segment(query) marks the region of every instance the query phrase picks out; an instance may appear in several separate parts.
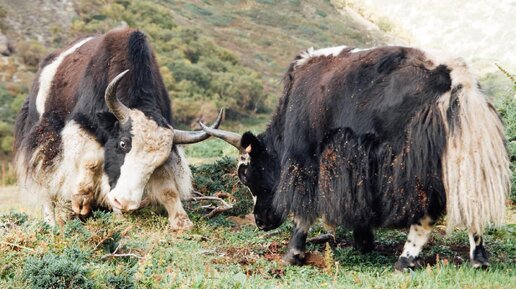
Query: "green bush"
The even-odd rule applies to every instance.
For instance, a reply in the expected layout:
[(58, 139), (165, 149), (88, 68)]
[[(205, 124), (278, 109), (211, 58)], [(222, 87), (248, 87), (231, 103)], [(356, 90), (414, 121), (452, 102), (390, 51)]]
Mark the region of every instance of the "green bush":
[(253, 205), (251, 194), (247, 188), (240, 181), (235, 172), (235, 162), (234, 158), (224, 157), (213, 163), (201, 165), (197, 167), (192, 167), (192, 172), (194, 176), (194, 185), (196, 190), (204, 194), (208, 194), (218, 192), (226, 192), (231, 194), (235, 198), (233, 208), (226, 214), (235, 215), (245, 215), (249, 213)]
[(31, 256), (27, 258), (23, 270), (23, 278), (30, 284), (31, 288), (53, 288), (57, 289), (78, 288), (83, 288), (85, 289), (94, 288), (94, 285), (92, 281), (87, 278), (88, 272), (77, 259), (72, 259), (65, 255), (56, 255), (52, 253), (48, 253), (41, 256)]

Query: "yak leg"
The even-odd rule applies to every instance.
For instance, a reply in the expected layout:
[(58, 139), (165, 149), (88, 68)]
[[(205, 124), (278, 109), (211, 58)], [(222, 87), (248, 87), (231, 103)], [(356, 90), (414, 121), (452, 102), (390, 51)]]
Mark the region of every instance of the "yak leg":
[(71, 199), (73, 212), (77, 215), (82, 216), (86, 216), (91, 212), (92, 206), (95, 196), (95, 183), (97, 171), (99, 168), (101, 162), (93, 160), (88, 160), (79, 168), (78, 175), (78, 181), (75, 189), (72, 195)]
[(374, 248), (374, 234), (371, 228), (365, 227), (367, 228), (360, 227), (356, 227), (358, 228), (354, 228), (353, 232), (354, 244), (355, 249), (359, 250), (362, 253), (366, 253), (371, 252)]
[(168, 190), (163, 192), (158, 199), (164, 206), (168, 213), (168, 217), (171, 230), (185, 230), (192, 229), (193, 225), (183, 207), (177, 191), (172, 190)]
[(306, 241), (308, 232), (310, 225), (305, 222), (296, 220), (296, 225), (293, 231), (288, 245), (287, 252), (282, 258), (283, 262), (287, 264), (296, 265), (303, 265), (305, 260), (305, 253)]
[(484, 247), (484, 243), (483, 241), (482, 234), (476, 233), (470, 231), (468, 235), (470, 243), (470, 258), (473, 268), (486, 268), (489, 266), (488, 257), (487, 253)]
[(43, 208), (44, 221), (48, 224), (52, 226), (56, 226), (55, 209), (55, 202), (52, 200), (46, 200), (43, 204), (42, 210)]
[(418, 258), (421, 251), (423, 247), (428, 240), (430, 235), (433, 223), (431, 218), (425, 215), (418, 223), (411, 225), (407, 240), (405, 244), (403, 252), (394, 266), (396, 271), (403, 271), (407, 269), (413, 269), (419, 266), (418, 262)]
[(167, 211), (170, 227), (173, 230), (187, 230), (192, 228), (193, 224), (190, 220), (182, 205), (180, 194), (173, 178), (171, 168), (165, 165), (154, 172), (148, 184), (149, 197), (156, 200), (165, 207)]

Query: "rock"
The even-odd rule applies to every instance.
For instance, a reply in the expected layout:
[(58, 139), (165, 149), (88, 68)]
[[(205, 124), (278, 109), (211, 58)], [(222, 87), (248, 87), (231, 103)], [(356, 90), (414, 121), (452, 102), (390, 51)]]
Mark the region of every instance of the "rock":
[(5, 35), (0, 33), (0, 54), (4, 56), (10, 56), (14, 51), (13, 47), (12, 46), (8, 39)]

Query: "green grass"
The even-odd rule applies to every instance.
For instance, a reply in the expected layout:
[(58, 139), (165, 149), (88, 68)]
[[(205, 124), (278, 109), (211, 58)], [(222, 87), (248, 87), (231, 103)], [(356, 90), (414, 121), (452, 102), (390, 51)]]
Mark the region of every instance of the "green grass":
[[(53, 228), (43, 223), (41, 218), (15, 212), (0, 215), (0, 288), (322, 288), (514, 288), (516, 284), (516, 224), (512, 223), (502, 228), (488, 230), (485, 239), (492, 266), (485, 271), (471, 269), (468, 259), (469, 246), (465, 232), (456, 230), (448, 238), (444, 234), (444, 226), (438, 225), (421, 257), (425, 267), (410, 273), (395, 273), (392, 267), (402, 249), (407, 235), (405, 231), (384, 229), (376, 231), (376, 251), (363, 255), (352, 249), (352, 232), (342, 228), (336, 229), (336, 240), (330, 244), (308, 244), (309, 264), (303, 267), (287, 266), (280, 262), (281, 255), (285, 252), (293, 225), (289, 220), (277, 230), (268, 233), (257, 230), (249, 216), (252, 200), (249, 192), (239, 181), (234, 171), (235, 159), (226, 157), (212, 164), (205, 164), (193, 167), (196, 190), (206, 195), (222, 192), (228, 193), (233, 209), (211, 219), (205, 217), (206, 211), (196, 202), (184, 202), (186, 209), (195, 225), (191, 231), (179, 233), (169, 231), (167, 218), (159, 208), (147, 208), (134, 213), (118, 216), (110, 212), (96, 211), (87, 220), (72, 219), (62, 226)], [(315, 236), (326, 232), (324, 226), (316, 223), (309, 236)], [(509, 215), (515, 217), (514, 207)]]
[[(432, 264), (422, 269), (403, 274), (393, 272), (392, 265), (400, 251), (405, 238), (401, 231), (381, 230), (377, 233), (377, 251), (363, 255), (352, 249), (350, 232), (343, 230), (338, 231), (337, 244), (327, 251), (324, 245), (308, 245), (315, 264), (301, 267), (285, 266), (278, 261), (287, 245), (291, 224), (284, 225), (272, 235), (260, 231), (250, 225), (236, 225), (225, 215), (209, 220), (204, 219), (201, 214), (194, 213), (190, 216), (196, 222), (193, 230), (183, 233), (173, 233), (168, 230), (166, 217), (148, 209), (141, 212), (120, 217), (111, 213), (97, 212), (84, 222), (73, 220), (58, 228), (50, 228), (39, 220), (22, 214), (11, 213), (0, 217), (0, 288), (79, 288), (320, 288), (514, 288), (516, 284), (515, 264), (516, 260), (516, 225), (511, 225), (503, 229), (489, 231), (485, 238), (491, 254), (491, 268), (485, 271), (472, 269), (467, 260), (467, 238), (463, 232), (456, 232), (446, 239), (440, 231), (433, 234), (431, 244), (424, 252), (423, 259)], [(111, 257), (115, 251), (119, 254), (134, 254), (127, 257)], [(312, 236), (322, 231), (322, 226), (316, 226)]]

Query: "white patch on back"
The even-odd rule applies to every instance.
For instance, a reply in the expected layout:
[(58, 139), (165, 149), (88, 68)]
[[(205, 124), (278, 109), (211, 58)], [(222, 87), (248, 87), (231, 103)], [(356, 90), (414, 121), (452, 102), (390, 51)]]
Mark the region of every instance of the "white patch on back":
[(78, 42), (55, 58), (54, 61), (43, 68), (40, 74), (39, 81), (39, 88), (38, 93), (36, 99), (36, 107), (38, 112), (40, 116), (45, 112), (45, 104), (51, 88), (52, 84), (54, 78), (58, 68), (65, 58), (67, 56), (71, 54), (88, 41), (94, 37), (88, 37)]
[(347, 46), (343, 45), (344, 46), (330, 47), (316, 50), (312, 47), (301, 53), (301, 58), (295, 61), (295, 67), (297, 67), (301, 66), (305, 64), (311, 59), (315, 57), (326, 56), (332, 56), (334, 57), (339, 55), (343, 50), (347, 48)]
[(350, 53), (355, 53), (359, 52), (372, 50), (376, 48), (374, 47), (370, 47), (372, 48), (355, 48), (350, 51)]

